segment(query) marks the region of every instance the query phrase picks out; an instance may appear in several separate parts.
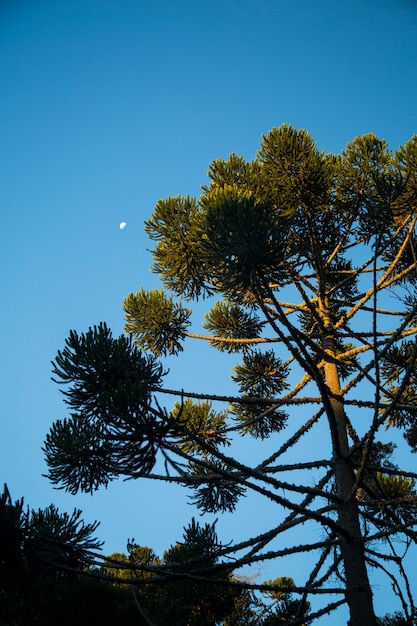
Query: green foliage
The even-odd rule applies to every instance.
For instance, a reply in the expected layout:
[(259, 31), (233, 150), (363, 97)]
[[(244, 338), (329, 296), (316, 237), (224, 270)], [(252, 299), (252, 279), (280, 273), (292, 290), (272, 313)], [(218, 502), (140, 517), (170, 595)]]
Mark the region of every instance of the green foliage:
[(280, 577), (274, 580), (267, 580), (264, 584), (270, 586), (275, 586), (277, 590), (266, 592), (273, 601), (261, 622), (263, 626), (275, 626), (289, 624), (298, 619), (298, 623), (305, 623), (304, 620), (308, 621), (308, 614), (310, 610), (310, 603), (302, 600), (298, 600), (293, 598), (292, 590), (295, 586), (292, 578), (288, 577)]
[[(262, 328), (266, 324), (260, 321), (259, 317), (252, 312), (246, 310), (241, 306), (237, 304), (224, 301), (218, 301), (205, 316), (205, 321), (202, 326), (216, 337), (244, 340), (260, 338)], [(240, 342), (227, 342), (217, 339), (212, 339), (211, 344), (221, 351), (226, 351), (230, 353), (248, 350), (248, 344)]]
[(206, 464), (202, 465), (196, 462), (190, 464), (190, 469), (187, 477), (190, 484), (194, 487), (195, 493), (191, 498), (198, 508), (205, 512), (233, 512), (240, 497), (245, 494), (245, 489), (240, 483), (241, 480), (237, 472), (235, 472), (226, 464), (218, 460), (213, 456), (209, 456), (205, 458)]
[(104, 425), (96, 421), (92, 423), (82, 415), (74, 414), (69, 418), (65, 418), (54, 423), (46, 437), (43, 449), (49, 470), (47, 476), (53, 483), (73, 494), (79, 490), (90, 493), (102, 486), (107, 486), (108, 482), (114, 477), (111, 460), (112, 446), (106, 435), (106, 429)]
[(202, 186), (204, 192), (202, 200), (202, 206), (205, 207), (204, 201), (206, 197), (210, 195), (210, 192), (218, 188), (222, 189), (226, 186), (236, 186), (244, 190), (253, 191), (259, 189), (261, 168), (258, 162), (248, 162), (242, 157), (232, 153), (227, 161), (221, 159), (217, 159), (212, 162), (209, 167), (208, 176), (211, 180), (209, 186)]
[[(361, 475), (361, 486), (357, 492), (357, 498), (368, 514), (372, 516), (373, 523), (383, 529), (397, 526), (397, 532), (407, 530), (408, 526), (412, 527), (417, 517), (417, 494), (415, 488), (415, 481), (411, 478), (395, 473), (399, 468), (390, 460), (395, 448), (394, 444), (382, 444), (378, 442), (374, 442), (367, 450), (368, 462)], [(353, 455), (354, 461), (358, 468), (362, 465), (364, 450), (355, 450)]]
[(152, 567), (156, 567), (160, 564), (160, 560), (151, 548), (144, 546), (133, 545), (129, 551), (129, 560), (133, 567), (133, 572), (135, 577), (147, 578), (151, 577), (151, 573), (145, 568)]
[(183, 542), (176, 544), (164, 553), (164, 563), (176, 570), (186, 570), (190, 568), (190, 564), (200, 570), (202, 570), (212, 567), (216, 561), (217, 555), (222, 546), (219, 542), (215, 526), (216, 523), (210, 524), (207, 523), (202, 526), (192, 517), (191, 524), (184, 529)]
[(162, 367), (151, 358), (142, 354), (133, 344), (129, 337), (121, 336), (114, 340), (111, 332), (104, 322), (99, 325), (80, 335), (75, 331), (71, 331), (63, 351), (58, 351), (53, 367), (54, 381), (59, 384), (70, 385), (69, 389), (62, 392), (69, 407), (92, 418), (97, 418), (110, 421), (117, 421), (132, 413), (148, 408), (151, 393), (161, 385)]
[(225, 431), (226, 423), (226, 418), (229, 411), (215, 412), (212, 408), (212, 403), (209, 401), (201, 401), (195, 402), (190, 399), (187, 399), (181, 403), (176, 402), (172, 411), (172, 417), (177, 421), (180, 426), (178, 429), (180, 435), (179, 444), (180, 448), (187, 454), (194, 454), (206, 456), (208, 453), (204, 445), (205, 442), (212, 446), (226, 445), (230, 443)]
[(55, 571), (60, 568), (82, 568), (84, 563), (88, 562), (87, 551), (100, 549), (102, 543), (92, 537), (100, 523), (85, 524), (81, 517), (82, 511), (76, 508), (70, 516), (67, 512), (60, 513), (55, 505), (51, 505), (45, 509), (32, 510), (27, 522), (29, 531), (25, 544), (25, 551), (33, 561), (39, 563), (41, 567), (45, 567), (51, 571)]
[[(151, 569), (160, 566), (161, 562), (152, 549), (145, 546), (140, 546), (136, 545), (129, 545), (130, 549), (128, 555), (121, 553), (113, 553), (106, 558), (103, 570), (113, 579), (113, 584), (123, 587), (129, 587), (133, 579), (151, 579), (153, 575)], [(123, 579), (123, 582), (118, 583), (117, 579)]]
[(357, 292), (357, 287), (358, 279), (351, 261), (336, 256), (327, 266), (326, 279), (326, 286), (332, 297), (333, 315), (337, 318), (340, 314), (341, 307), (347, 303), (354, 297)]
[(257, 351), (243, 356), (243, 365), (238, 365), (233, 368), (237, 375), (232, 378), (238, 383), (241, 394), (253, 397), (267, 398), (279, 394), (288, 387), (287, 379), (288, 369), (283, 366), (281, 359), (277, 358), (272, 350), (264, 353)]
[(262, 626), (284, 626), (293, 623), (300, 624), (304, 626), (308, 623), (308, 615), (310, 604), (304, 601), (294, 599), (288, 594), (284, 594), (281, 600), (277, 604), (264, 618), (261, 622)]
[(205, 214), (201, 229), (201, 240), (207, 266), (210, 270), (207, 281), (219, 292), (225, 295), (229, 300), (240, 302), (245, 298), (252, 299), (261, 290), (263, 278), (276, 282), (286, 278), (286, 259), (285, 252), (287, 231), (267, 205), (261, 202), (250, 192), (235, 186), (226, 186), (211, 191), (209, 197), (204, 198)]
[(291, 577), (287, 577), (283, 576), (285, 577), (280, 577), (274, 580), (269, 579), (264, 582), (265, 586), (276, 587), (276, 590), (265, 592), (274, 600), (280, 600), (285, 594), (291, 593), (291, 589), (294, 588), (294, 581)]
[(366, 481), (366, 489), (360, 491), (361, 499), (371, 511), (375, 521), (380, 521), (383, 526), (398, 523), (412, 524), (417, 518), (417, 494), (415, 488), (415, 480), (394, 474), (384, 474), (381, 472), (377, 472), (373, 475), (368, 477)]
[(135, 294), (130, 294), (124, 299), (123, 304), (125, 315), (125, 332), (132, 334), (139, 348), (150, 351), (157, 357), (169, 354), (176, 354), (183, 349), (181, 343), (185, 336), (185, 330), (190, 323), (189, 318), (191, 310), (183, 308), (180, 303), (174, 303), (172, 298), (167, 298), (163, 291), (154, 290), (146, 291), (142, 289)]
[[(329, 200), (330, 185), (332, 178), (332, 171), (329, 160), (325, 158), (324, 153), (318, 151), (310, 134), (304, 130), (297, 130), (293, 127), (284, 124), (279, 128), (273, 128), (263, 139), (258, 155), (258, 159), (262, 165), (262, 186), (280, 214), (294, 218), (303, 207), (307, 206), (319, 211), (325, 207)], [(305, 235), (297, 232), (296, 236), (302, 241)]]
[(396, 445), (392, 443), (383, 443), (376, 441), (372, 441), (372, 443), (367, 442), (363, 442), (362, 445), (353, 447), (351, 455), (354, 467), (358, 469), (361, 465), (364, 455), (367, 454), (367, 464), (365, 477), (368, 475), (373, 476), (377, 467), (379, 471), (391, 471), (399, 468), (391, 461)]
[[(417, 354), (417, 346), (416, 341), (404, 341), (388, 350), (382, 362), (382, 369), (386, 383), (384, 390), (384, 405), (383, 410), (388, 410), (387, 427), (398, 427), (404, 429), (404, 435), (413, 451), (417, 450), (416, 424), (417, 412), (417, 376), (416, 372)], [(391, 401), (395, 398), (396, 402)]]
[(72, 414), (71, 418), (55, 422), (46, 438), (43, 449), (49, 469), (48, 479), (75, 494), (79, 489), (90, 492), (105, 484), (124, 469), (136, 475), (148, 474), (155, 464), (157, 451), (169, 428), (164, 414), (151, 407), (151, 393), (161, 385), (162, 368), (153, 358), (143, 355), (133, 344), (131, 338), (123, 337), (113, 340), (111, 332), (103, 323), (84, 334), (79, 335), (72, 330), (65, 349), (59, 352), (53, 365), (56, 382), (69, 385), (69, 389), (63, 391), (66, 403), (78, 412)]
[[(191, 524), (184, 529), (183, 541), (173, 546), (164, 553), (164, 563), (168, 570), (179, 577), (177, 581), (173, 578), (167, 585), (168, 596), (163, 603), (165, 621), (161, 620), (160, 625), (169, 623), (175, 626), (182, 626), (186, 624), (190, 626), (214, 626), (222, 622), (225, 617), (233, 610), (235, 599), (241, 594), (240, 589), (222, 585), (221, 581), (227, 582), (231, 573), (226, 570), (218, 573), (213, 569), (216, 563), (218, 554), (222, 547), (218, 540), (215, 524), (207, 524), (201, 525), (193, 518)], [(180, 577), (184, 573), (188, 574), (185, 580)], [(180, 597), (182, 602), (177, 602)]]
[[(190, 524), (184, 529), (183, 540), (177, 543), (164, 552), (162, 559), (157, 558), (151, 549), (132, 543), (128, 543), (129, 555), (116, 553), (106, 559), (105, 571), (112, 577), (115, 585), (124, 588), (130, 585), (142, 614), (148, 621), (156, 626), (182, 626), (191, 625), (216, 626), (222, 624), (229, 614), (233, 612), (236, 600), (240, 598), (242, 590), (238, 585), (234, 586), (226, 584), (231, 580), (230, 571), (223, 569), (217, 572), (215, 568), (222, 546), (218, 539), (215, 524), (206, 524), (202, 525), (193, 518)], [(118, 584), (118, 578), (124, 581)]]
[[(45, 509), (23, 511), (23, 498), (13, 503), (6, 485), (0, 499), (0, 622), (3, 626), (28, 626), (35, 623), (44, 626), (99, 623), (104, 625), (129, 624), (164, 626), (169, 623), (175, 626), (195, 625), (217, 626), (233, 611), (235, 603), (242, 593), (242, 588), (229, 586), (230, 570), (212, 572), (223, 546), (218, 539), (214, 524), (201, 524), (194, 519), (184, 530), (183, 540), (166, 551), (162, 559), (158, 558), (151, 548), (128, 543), (128, 554), (116, 553), (102, 559), (103, 567), (91, 566), (100, 562), (98, 551), (103, 544), (92, 536), (99, 523), (85, 524), (81, 518), (81, 512), (76, 508), (72, 514), (62, 513), (52, 504)], [(213, 585), (207, 585), (204, 575), (217, 580)]]
[(390, 216), (381, 203), (377, 203), (377, 187), (376, 180), (388, 172), (389, 167), (390, 155), (387, 150), (387, 142), (379, 139), (371, 133), (357, 138), (350, 142), (342, 153), (342, 157), (338, 162), (339, 167), (337, 173), (338, 179), (337, 196), (347, 213), (348, 217), (359, 218), (358, 225), (358, 234), (369, 237), (374, 234), (380, 232), (382, 223), (385, 227)]
[(414, 135), (411, 139), (397, 149), (394, 156), (394, 162), (400, 173), (404, 182), (404, 188), (396, 200), (396, 211), (399, 216), (403, 216), (413, 207), (417, 206), (417, 187), (415, 177), (415, 173), (417, 170), (417, 135)]
[[(288, 386), (287, 380), (288, 369), (284, 367), (281, 360), (275, 356), (273, 351), (262, 352), (254, 351), (243, 356), (243, 364), (232, 367), (236, 375), (231, 377), (239, 386), (239, 391), (243, 400), (248, 398), (253, 399), (258, 398), (263, 400), (267, 398), (277, 398)], [(287, 414), (271, 405), (253, 402), (249, 403), (233, 403), (232, 407), (237, 419), (241, 424), (242, 432), (263, 439), (275, 432), (279, 432), (285, 425)]]
[(154, 262), (152, 270), (160, 275), (165, 287), (189, 299), (210, 292), (202, 277), (202, 265), (204, 265), (204, 258), (201, 253), (199, 227), (201, 216), (196, 200), (188, 197), (184, 198), (179, 196), (175, 198), (170, 197), (166, 200), (158, 200), (151, 218), (145, 222), (145, 229), (151, 240), (156, 241), (156, 246), (153, 252)]

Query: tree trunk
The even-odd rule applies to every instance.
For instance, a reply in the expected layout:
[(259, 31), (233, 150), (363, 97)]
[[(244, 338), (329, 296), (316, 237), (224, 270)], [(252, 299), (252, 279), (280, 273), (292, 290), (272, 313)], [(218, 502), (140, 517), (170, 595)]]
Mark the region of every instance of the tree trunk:
[(346, 534), (340, 536), (340, 544), (346, 582), (346, 594), (350, 612), (350, 619), (349, 626), (375, 626), (376, 620), (373, 605), (372, 593), (369, 581), (365, 559), (363, 539), (361, 532), (356, 502), (350, 499), (354, 482), (353, 473), (349, 463), (342, 459), (336, 459), (334, 463), (336, 490), (337, 495), (342, 499), (345, 494), (345, 499), (338, 508), (338, 522)]
[(350, 619), (349, 626), (375, 626), (377, 622), (373, 606), (372, 594), (366, 564), (363, 539), (360, 524), (359, 514), (354, 492), (355, 482), (355, 476), (349, 456), (349, 447), (344, 407), (340, 392), (340, 382), (337, 364), (335, 362), (334, 336), (331, 332), (324, 337), (324, 348), (330, 358), (326, 363), (324, 368), (326, 385), (330, 393), (330, 408), (328, 416), (332, 437), (334, 470), (336, 494), (341, 501), (337, 508), (339, 525), (344, 531), (339, 537), (346, 584), (346, 595), (350, 613)]

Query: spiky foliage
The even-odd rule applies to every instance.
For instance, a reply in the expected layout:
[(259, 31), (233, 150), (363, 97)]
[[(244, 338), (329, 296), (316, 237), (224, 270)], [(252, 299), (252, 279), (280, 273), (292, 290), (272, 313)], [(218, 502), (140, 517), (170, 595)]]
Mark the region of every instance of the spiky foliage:
[(49, 469), (47, 476), (52, 482), (74, 494), (79, 490), (91, 493), (102, 485), (106, 486), (113, 476), (111, 460), (112, 446), (106, 435), (106, 426), (95, 420), (92, 424), (82, 415), (75, 414), (70, 418), (65, 418), (54, 423), (46, 437), (43, 449)]
[[(224, 584), (230, 577), (230, 569), (217, 572), (215, 568), (222, 546), (218, 539), (215, 524), (206, 524), (202, 525), (193, 518), (190, 524), (185, 528), (182, 541), (177, 543), (164, 553), (164, 563), (166, 570), (179, 577), (176, 582), (174, 577), (172, 582), (168, 583), (168, 589), (172, 597), (181, 597), (181, 603), (172, 600), (165, 604), (165, 623), (176, 625), (188, 624), (192, 626), (211, 626), (221, 622), (232, 611), (236, 600), (241, 595), (241, 589), (230, 587)], [(181, 577), (185, 572), (189, 576), (185, 584)], [(210, 578), (214, 579), (211, 584), (207, 584)]]
[(243, 402), (232, 404), (233, 411), (241, 425), (242, 432), (264, 439), (274, 432), (277, 432), (284, 428), (287, 417), (285, 411), (275, 408), (274, 404), (267, 405), (254, 402), (249, 404), (244, 401), (249, 398), (264, 400), (268, 398), (279, 397), (284, 390), (288, 388), (287, 378), (288, 374), (287, 368), (283, 366), (282, 361), (271, 351), (262, 352), (254, 351), (252, 353), (243, 355), (243, 364), (234, 366), (235, 375), (231, 377), (238, 385)]
[[(163, 291), (153, 290), (147, 292), (142, 289), (137, 293), (128, 295), (123, 302), (126, 322), (125, 331), (132, 334), (138, 346), (144, 350), (149, 350), (156, 356), (175, 354), (182, 350), (181, 341), (185, 336), (185, 330), (190, 323), (188, 319), (192, 311), (184, 308), (178, 303), (174, 303), (172, 298), (167, 298)], [(157, 328), (157, 333), (153, 332)]]
[[(403, 557), (396, 548), (398, 538), (405, 543), (405, 553), (415, 540), (416, 515), (413, 472), (388, 460), (392, 451), (378, 442), (385, 427), (394, 439), (402, 432), (413, 450), (417, 449), (416, 381), (417, 300), (414, 295), (417, 272), (417, 135), (395, 151), (372, 133), (355, 138), (338, 156), (320, 151), (308, 132), (284, 125), (264, 135), (256, 158), (249, 162), (233, 153), (228, 160), (216, 159), (211, 165), (200, 198), (179, 197), (159, 200), (145, 228), (155, 245), (153, 269), (169, 293), (140, 291), (125, 302), (126, 328), (138, 346), (159, 355), (179, 355), (187, 338), (202, 339), (222, 352), (242, 355), (232, 373), (237, 395), (221, 394), (223, 381), (210, 377), (206, 394), (179, 390), (175, 409), (150, 409), (150, 401), (133, 396), (141, 410), (134, 412), (130, 401), (125, 405), (142, 436), (137, 451), (140, 467), (136, 468), (132, 434), (127, 454), (110, 455), (112, 473), (133, 476), (148, 474), (157, 450), (162, 450), (164, 463), (157, 478), (180, 482), (194, 491), (195, 502), (202, 511), (233, 511), (244, 493), (266, 499), (277, 513), (260, 522), (259, 534), (251, 533), (247, 541), (229, 546), (223, 554), (241, 565), (304, 553), (306, 572), (304, 583), (291, 589), (304, 607), (311, 603), (309, 622), (347, 602), (352, 626), (376, 623), (368, 566), (387, 572), (406, 619), (412, 619), (415, 604)], [(191, 313), (181, 305), (181, 299), (193, 300), (216, 295), (216, 301), (202, 323), (207, 335), (190, 332)], [(101, 402), (106, 441), (115, 449), (124, 444), (124, 430), (114, 428), (106, 413), (114, 411), (111, 401)], [(259, 438), (249, 446), (232, 448), (242, 434)], [(87, 392), (101, 398), (100, 386), (89, 385)], [(223, 402), (219, 409), (205, 406), (200, 401)], [(160, 382), (145, 387), (164, 391)], [(324, 541), (316, 542), (318, 524)], [(129, 422), (125, 412), (117, 424)], [(145, 446), (151, 449), (143, 466)], [(330, 599), (320, 601), (327, 589)], [(55, 457), (61, 443), (57, 436)], [(75, 398), (83, 391), (74, 387)], [(83, 349), (89, 362), (87, 343)]]
[(104, 323), (80, 335), (72, 330), (63, 351), (59, 351), (53, 366), (54, 380), (69, 387), (63, 390), (66, 404), (77, 411), (71, 414), (71, 418), (55, 422), (45, 440), (44, 450), (49, 470), (47, 475), (51, 481), (74, 494), (80, 489), (91, 493), (101, 485), (106, 486), (109, 480), (120, 473), (139, 475), (148, 474), (154, 466), (158, 449), (168, 429), (164, 414), (151, 406), (152, 394), (161, 385), (162, 367), (153, 358), (143, 355), (130, 339), (123, 336), (113, 340), (111, 332)]
[(173, 568), (183, 569), (189, 568), (190, 562), (202, 569), (207, 569), (214, 565), (218, 554), (222, 547), (217, 535), (215, 524), (204, 524), (203, 526), (193, 518), (191, 522), (184, 530), (183, 541), (172, 546), (169, 550), (164, 553), (164, 561)]
[(96, 550), (102, 546), (104, 542), (99, 542), (93, 535), (100, 523), (86, 524), (81, 517), (82, 513), (81, 509), (75, 509), (71, 515), (65, 512), (61, 514), (55, 505), (51, 505), (45, 509), (32, 510), (28, 519), (29, 535), (26, 541), (25, 550), (37, 567), (44, 568), (54, 572), (62, 568), (65, 572), (74, 569), (80, 569), (89, 562), (88, 555), (89, 551)]
[(103, 544), (93, 536), (99, 525), (96, 521), (90, 524), (84, 522), (81, 517), (82, 511), (75, 508), (71, 515), (65, 512), (61, 513), (53, 503), (45, 509), (24, 509), (23, 498), (13, 503), (6, 484), (0, 500), (0, 579), (14, 584), (18, 581), (24, 582), (27, 576), (39, 576), (63, 574), (84, 568), (90, 561), (89, 554), (91, 550), (98, 551)]
[(67, 405), (72, 409), (93, 418), (116, 422), (148, 408), (151, 394), (161, 382), (162, 368), (151, 358), (142, 354), (135, 346), (130, 338), (123, 336), (113, 340), (111, 331), (104, 322), (79, 335), (76, 331), (71, 331), (63, 351), (58, 351), (53, 367), (54, 381), (64, 385), (69, 385), (69, 389), (62, 391)]
[(404, 615), (399, 612), (394, 613), (396, 614), (388, 614), (378, 620), (377, 625), (380, 626), (409, 626), (410, 622)]
[(106, 557), (103, 568), (104, 572), (112, 579), (112, 584), (123, 587), (130, 587), (132, 579), (151, 579), (153, 575), (152, 571), (156, 569), (161, 563), (160, 559), (157, 557), (152, 549), (146, 546), (141, 546), (134, 544), (129, 544), (129, 554), (115, 552)]
[[(231, 445), (226, 433), (226, 419), (228, 411), (217, 412), (212, 409), (212, 403), (209, 401), (201, 401), (195, 402), (191, 399), (187, 399), (181, 404), (176, 402), (172, 410), (172, 415), (177, 423), (177, 431), (180, 435), (179, 445), (184, 452), (188, 454), (207, 455), (207, 450), (211, 450), (211, 446)], [(209, 448), (205, 448), (205, 443), (209, 444)]]
[(194, 486), (195, 492), (191, 499), (197, 506), (205, 512), (211, 513), (218, 512), (233, 512), (240, 497), (245, 494), (245, 490), (241, 483), (241, 479), (239, 475), (231, 469), (228, 465), (217, 460), (215, 456), (205, 458), (205, 463), (194, 462), (190, 466), (189, 472), (184, 482)]
[[(416, 421), (417, 415), (417, 382), (415, 374), (417, 359), (417, 344), (415, 340), (413, 341), (403, 341), (397, 345), (388, 350), (382, 363), (382, 369), (386, 383), (384, 389), (384, 404), (390, 406), (390, 413), (387, 421), (390, 426), (395, 426), (407, 429), (406, 434), (412, 428)], [(401, 403), (397, 403), (392, 407), (392, 400), (398, 395), (400, 385), (402, 386), (401, 393)]]
[(206, 200), (206, 212), (202, 226), (202, 245), (206, 266), (210, 268), (210, 282), (215, 290), (225, 295), (232, 301), (242, 302), (245, 298), (251, 298), (259, 291), (262, 279), (267, 276), (273, 283), (286, 279), (285, 256), (285, 249), (287, 245), (287, 225), (275, 214), (266, 203), (262, 203), (250, 192), (235, 186), (226, 186), (208, 192), (209, 196)]
[(392, 474), (385, 474), (381, 472), (376, 472), (368, 477), (365, 484), (365, 488), (359, 491), (360, 499), (372, 513), (373, 521), (382, 526), (389, 526), (396, 523), (401, 525), (403, 523), (406, 530), (409, 523), (413, 526), (417, 515), (417, 494), (415, 488), (415, 480), (398, 475)]
[(274, 580), (267, 580), (264, 584), (273, 590), (267, 592), (272, 601), (262, 621), (262, 626), (275, 626), (282, 625), (297, 621), (302, 624), (308, 623), (308, 614), (310, 610), (310, 606), (308, 602), (293, 598), (292, 590), (295, 586), (293, 579), (289, 577), (280, 577)]
[[(211, 339), (212, 345), (221, 351), (234, 352), (238, 352), (242, 351), (242, 340), (259, 339), (264, 324), (259, 320), (258, 316), (251, 311), (247, 311), (241, 306), (237, 304), (224, 301), (218, 301), (206, 315), (202, 326), (216, 337), (221, 339)], [(237, 341), (222, 341), (225, 338)], [(248, 346), (252, 345), (248, 342)]]
[(200, 214), (198, 204), (195, 199), (187, 197), (183, 198), (179, 196), (157, 201), (153, 215), (145, 224), (145, 229), (150, 239), (157, 242), (154, 252), (154, 262), (152, 269), (160, 275), (166, 288), (191, 299), (209, 291), (200, 279), (200, 268), (203, 261), (201, 254), (198, 226)]
[[(120, 588), (130, 587), (135, 598), (144, 624), (182, 626), (186, 624), (193, 626), (213, 626), (227, 623), (227, 619), (234, 611), (235, 603), (241, 597), (243, 590), (239, 585), (234, 583), (229, 570), (216, 570), (217, 561), (223, 547), (218, 538), (214, 524), (201, 524), (193, 518), (190, 524), (184, 530), (182, 540), (172, 545), (159, 559), (150, 548), (138, 545), (133, 540), (128, 543), (128, 553), (115, 553), (106, 558), (104, 569), (107, 575), (111, 577), (112, 583)], [(212, 584), (207, 585), (206, 577), (211, 578)]]

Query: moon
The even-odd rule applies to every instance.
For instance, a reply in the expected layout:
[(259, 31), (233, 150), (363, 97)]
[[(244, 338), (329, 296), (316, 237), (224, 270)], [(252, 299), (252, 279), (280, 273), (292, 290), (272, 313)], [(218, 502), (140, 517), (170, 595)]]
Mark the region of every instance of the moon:
[(127, 223), (123, 221), (123, 222), (120, 223), (119, 228), (122, 230), (126, 227)]

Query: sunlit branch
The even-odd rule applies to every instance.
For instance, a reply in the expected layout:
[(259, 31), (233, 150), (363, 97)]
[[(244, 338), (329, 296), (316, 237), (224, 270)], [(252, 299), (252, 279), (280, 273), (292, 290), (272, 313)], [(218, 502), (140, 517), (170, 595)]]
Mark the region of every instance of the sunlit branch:
[(400, 403), (402, 395), (410, 381), (412, 374), (413, 368), (417, 355), (417, 349), (415, 348), (414, 358), (411, 362), (407, 364), (406, 370), (400, 385), (390, 403), (381, 413), (377, 420), (375, 417), (375, 427), (387, 422), (389, 418), (391, 413), (395, 410)]
[[(374, 405), (374, 413), (371, 426), (368, 430), (367, 435), (362, 452), (361, 464), (356, 474), (354, 486), (352, 488), (352, 496), (353, 498), (362, 481), (371, 450), (378, 427), (378, 417), (380, 402), (381, 387), (380, 366), (378, 357), (377, 334), (377, 300), (378, 296), (377, 283), (376, 256), (375, 255), (373, 278), (374, 296), (372, 319), (373, 326), (372, 330), (373, 334), (373, 350), (375, 366)], [(380, 235), (375, 245), (376, 251), (378, 249), (381, 237)]]
[[(311, 298), (307, 294), (303, 288), (302, 283), (306, 284), (311, 291), (314, 288), (297, 273), (293, 273), (293, 284), (301, 296), (303, 300), (305, 306), (305, 310), (309, 312), (313, 319), (318, 323), (321, 328), (322, 324), (322, 320), (318, 312), (318, 308), (314, 306)], [(315, 289), (312, 293), (318, 293)]]
[[(383, 342), (383, 349), (378, 351), (378, 357), (379, 359), (383, 358), (388, 351), (394, 344), (397, 341), (401, 338), (405, 329), (416, 314), (417, 310), (417, 305), (405, 316), (404, 316), (402, 324), (398, 328), (387, 340)], [(368, 373), (375, 367), (374, 359), (372, 359), (366, 366), (362, 367), (358, 375), (350, 380), (341, 390), (341, 395), (347, 394), (349, 390), (355, 387), (365, 376)]]
[(355, 217), (355, 211), (352, 211), (350, 218), (346, 226), (343, 234), (337, 243), (332, 252), (325, 261), (325, 265), (329, 266), (337, 256), (342, 249), (345, 249), (346, 242), (347, 242), (356, 218)]
[(390, 278), (390, 276), (397, 266), (410, 240), (413, 229), (417, 220), (417, 214), (413, 219), (406, 236), (395, 257), (377, 283), (376, 288), (374, 285), (368, 290), (354, 307), (342, 317), (335, 325), (335, 329), (336, 329), (343, 325), (357, 313), (373, 296), (375, 289), (380, 290), (385, 289), (410, 273), (416, 266), (416, 262), (395, 276)]
[(212, 342), (240, 345), (244, 346), (246, 345), (250, 345), (270, 343), (277, 343), (281, 341), (280, 339), (275, 337), (269, 338), (260, 337), (248, 338), (232, 338), (204, 335), (195, 333), (185, 332), (184, 334), (186, 337)]

